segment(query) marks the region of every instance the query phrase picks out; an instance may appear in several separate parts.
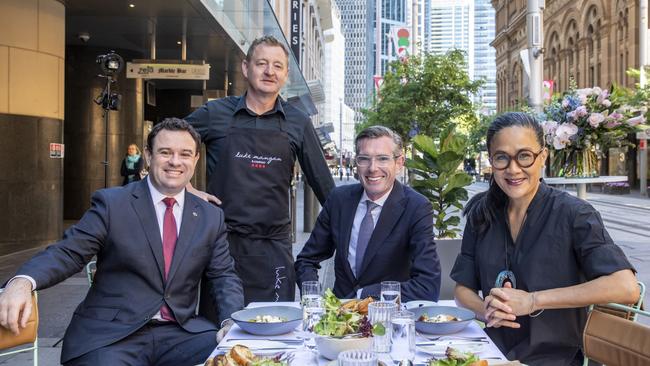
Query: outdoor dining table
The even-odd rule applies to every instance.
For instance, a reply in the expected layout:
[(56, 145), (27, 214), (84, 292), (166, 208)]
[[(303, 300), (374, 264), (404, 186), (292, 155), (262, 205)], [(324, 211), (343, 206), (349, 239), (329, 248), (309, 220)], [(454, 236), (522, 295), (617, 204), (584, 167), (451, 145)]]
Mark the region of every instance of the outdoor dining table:
[(544, 180), (547, 184), (552, 185), (556, 184), (557, 185), (576, 184), (577, 188), (577, 197), (584, 200), (587, 200), (587, 192), (586, 185), (593, 183), (602, 183), (623, 182), (627, 182), (628, 178), (627, 176), (598, 176), (600, 177), (584, 178), (570, 178), (558, 177), (544, 178)]
[[(507, 360), (501, 352), (487, 335), (477, 322), (471, 322), (468, 326), (461, 331), (449, 336), (468, 337), (484, 337), (487, 342), (483, 344), (482, 350), (478, 355), (481, 359)], [(227, 344), (232, 345), (237, 343), (230, 341), (230, 339), (263, 340), (268, 340), (294, 338), (299, 338), (296, 331), (286, 334), (274, 336), (261, 336), (249, 334), (234, 324), (228, 333), (215, 349), (212, 353), (210, 357), (214, 357), (217, 355), (226, 352), (220, 346)], [(248, 305), (248, 308), (277, 305), (301, 307), (298, 302), (253, 302)], [(422, 364), (432, 356), (423, 352), (417, 347), (416, 355), (414, 364)], [(318, 364), (303, 366), (311, 366), (336, 365), (329, 360), (319, 355)], [(453, 300), (440, 300), (437, 305), (446, 306), (457, 306)], [(387, 365), (394, 365), (389, 355), (380, 355), (380, 360), (388, 361)], [(430, 342), (419, 334), (417, 334), (416, 343), (425, 342)], [(292, 351), (290, 347), (287, 351)], [(294, 347), (297, 345), (287, 346)], [(278, 353), (282, 353), (281, 349)]]

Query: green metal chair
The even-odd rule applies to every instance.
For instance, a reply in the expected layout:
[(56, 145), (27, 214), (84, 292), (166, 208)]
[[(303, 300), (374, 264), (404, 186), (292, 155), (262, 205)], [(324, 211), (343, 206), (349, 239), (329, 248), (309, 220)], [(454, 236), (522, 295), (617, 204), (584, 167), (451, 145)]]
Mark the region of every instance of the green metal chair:
[(584, 359), (583, 366), (587, 366), (590, 359), (600, 363), (605, 363), (609, 366), (622, 366), (645, 365), (650, 364), (650, 327), (637, 322), (639, 314), (650, 318), (650, 312), (643, 310), (642, 307), (646, 289), (643, 283), (639, 281), (640, 293), (639, 299), (636, 304), (627, 305), (612, 303), (601, 305), (590, 305), (590, 315), (585, 328), (583, 337), (584, 349)]
[[(38, 328), (38, 304), (37, 300), (38, 296), (36, 290), (33, 293), (33, 317), (36, 323), (36, 334), (35, 338), (33, 342), (27, 342), (20, 344), (15, 344), (13, 347), (9, 348), (0, 349), (0, 351), (8, 349), (11, 349), (11, 351), (0, 353), (0, 357), (2, 357), (17, 354), (19, 353), (33, 351), (33, 365), (36, 366), (38, 365), (38, 336), (37, 332)], [(25, 345), (30, 345), (26, 347), (21, 347), (21, 346)], [(0, 293), (5, 289), (0, 289)], [(16, 349), (16, 347), (20, 347), (22, 348)], [(12, 335), (7, 335), (10, 337)]]

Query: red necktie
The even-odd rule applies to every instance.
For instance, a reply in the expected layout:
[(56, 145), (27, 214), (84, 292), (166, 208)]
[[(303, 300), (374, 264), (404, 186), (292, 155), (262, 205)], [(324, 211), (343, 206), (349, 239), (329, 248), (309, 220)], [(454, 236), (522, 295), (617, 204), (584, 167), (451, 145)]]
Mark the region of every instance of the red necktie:
[[(177, 228), (175, 218), (173, 214), (173, 207), (176, 202), (174, 198), (169, 197), (162, 199), (166, 206), (163, 222), (163, 245), (164, 267), (164, 277), (166, 281), (171, 264), (174, 251), (177, 239)], [(171, 321), (175, 320), (171, 311), (166, 304), (163, 304), (160, 312), (163, 319)]]

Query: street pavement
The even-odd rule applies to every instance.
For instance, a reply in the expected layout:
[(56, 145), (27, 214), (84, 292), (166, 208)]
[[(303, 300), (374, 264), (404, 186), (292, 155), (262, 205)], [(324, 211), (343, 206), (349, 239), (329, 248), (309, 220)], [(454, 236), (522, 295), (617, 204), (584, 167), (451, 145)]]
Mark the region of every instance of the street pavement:
[[(650, 238), (650, 199), (639, 196), (638, 192), (626, 195), (611, 195), (588, 191), (588, 200), (601, 214), (607, 229), (614, 240), (622, 248), (637, 270), (639, 279), (650, 286)], [(39, 308), (40, 314), (39, 337), (39, 364), (43, 366), (59, 365), (61, 340), (75, 308), (84, 298), (89, 286), (84, 272), (80, 272), (67, 280), (49, 289), (39, 291)], [(40, 249), (33, 249), (0, 257), (0, 281), (4, 282), (10, 278), (21, 264), (35, 254)], [(294, 256), (300, 252), (309, 235), (303, 231), (302, 185), (298, 188), (297, 207), (297, 232)], [(0, 365), (25, 366), (32, 365), (32, 352), (27, 352), (12, 356), (0, 358)], [(324, 287), (332, 287), (334, 282), (333, 259), (322, 263), (321, 278)], [(486, 183), (474, 183), (468, 190), (471, 196), (488, 188)], [(335, 176), (336, 185), (355, 183), (354, 178), (340, 180)], [(65, 222), (68, 226), (74, 222)], [(649, 320), (642, 321), (650, 325)], [(650, 297), (647, 293), (646, 300)]]

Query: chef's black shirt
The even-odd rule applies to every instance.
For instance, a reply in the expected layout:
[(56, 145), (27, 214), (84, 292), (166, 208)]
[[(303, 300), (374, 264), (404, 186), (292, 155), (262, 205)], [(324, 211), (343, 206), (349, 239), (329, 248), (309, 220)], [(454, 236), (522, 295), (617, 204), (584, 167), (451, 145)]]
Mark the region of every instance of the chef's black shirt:
[[(600, 215), (590, 204), (567, 193), (550, 187), (542, 182), (527, 210), (527, 215), (515, 244), (507, 228), (505, 211), (481, 236), (475, 233), (469, 220), (465, 229), (461, 250), (450, 275), (457, 283), (475, 290), (481, 290), (484, 296), (490, 293), (499, 272), (506, 269), (506, 247), (510, 269), (515, 275), (517, 288), (530, 292), (576, 285), (620, 270), (633, 268), (622, 251), (613, 241), (605, 229)], [(519, 316), (516, 321), (521, 324), (521, 328), (515, 329), (505, 327), (485, 329), (488, 334), (508, 359), (521, 361), (530, 365), (570, 365), (582, 347), (582, 333), (586, 322), (587, 308), (547, 309), (539, 317)]]
[(293, 153), (298, 159), (307, 181), (313, 190), (320, 203), (324, 203), (329, 193), (334, 188), (334, 182), (326, 163), (320, 143), (313, 126), (308, 116), (291, 105), (278, 97), (274, 108), (266, 113), (259, 115), (247, 108), (244, 96), (232, 96), (208, 102), (185, 118), (197, 131), (206, 145), (207, 155), (207, 176), (208, 182), (218, 163), (219, 151), (224, 145), (228, 127), (265, 129), (277, 131), (282, 130), (287, 132)]

